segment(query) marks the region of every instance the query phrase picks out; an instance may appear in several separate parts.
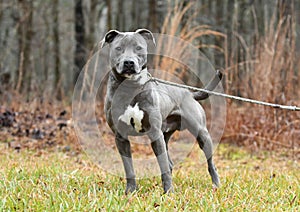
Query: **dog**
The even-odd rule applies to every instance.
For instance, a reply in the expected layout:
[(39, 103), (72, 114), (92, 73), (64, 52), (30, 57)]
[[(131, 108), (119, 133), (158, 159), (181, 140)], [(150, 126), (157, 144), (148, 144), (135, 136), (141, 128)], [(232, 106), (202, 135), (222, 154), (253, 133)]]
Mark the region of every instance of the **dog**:
[[(208, 170), (214, 186), (218, 187), (220, 183), (219, 177), (212, 159), (213, 149), (212, 140), (206, 126), (206, 118), (205, 113), (198, 101), (208, 98), (208, 94), (203, 92), (192, 92), (186, 89), (180, 88), (173, 86), (167, 85), (153, 81), (149, 75), (147, 68), (147, 48), (149, 43), (155, 44), (155, 39), (151, 31), (144, 29), (139, 29), (134, 32), (121, 32), (114, 30), (107, 32), (101, 43), (101, 48), (109, 44), (109, 57), (111, 69), (108, 77), (107, 90), (104, 109), (107, 123), (115, 135), (115, 140), (117, 148), (122, 160), (126, 176), (126, 194), (135, 191), (137, 187), (131, 152), (130, 143), (127, 136), (132, 136), (147, 135), (151, 142), (151, 146), (157, 159), (160, 169), (162, 182), (164, 193), (173, 192), (172, 175), (173, 163), (168, 152), (168, 142), (173, 133), (178, 130), (182, 130), (186, 129), (195, 136), (200, 147), (204, 152), (207, 160)], [(222, 72), (217, 72), (215, 76), (206, 87), (209, 90), (213, 90), (218, 84), (222, 78)]]

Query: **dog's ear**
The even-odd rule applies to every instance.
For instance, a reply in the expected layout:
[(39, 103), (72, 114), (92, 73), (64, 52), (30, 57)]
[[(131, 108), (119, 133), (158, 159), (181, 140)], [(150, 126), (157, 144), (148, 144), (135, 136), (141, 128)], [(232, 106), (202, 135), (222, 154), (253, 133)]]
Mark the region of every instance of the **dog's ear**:
[(156, 45), (155, 39), (151, 31), (147, 29), (139, 29), (135, 31), (137, 32), (135, 33), (138, 33), (143, 36), (145, 40), (149, 40), (153, 42), (154, 45)]
[(116, 36), (120, 34), (120, 32), (116, 30), (110, 30), (110, 31), (106, 33), (103, 39), (103, 40), (100, 41), (99, 46), (101, 48), (102, 48), (107, 44), (111, 43), (115, 38)]

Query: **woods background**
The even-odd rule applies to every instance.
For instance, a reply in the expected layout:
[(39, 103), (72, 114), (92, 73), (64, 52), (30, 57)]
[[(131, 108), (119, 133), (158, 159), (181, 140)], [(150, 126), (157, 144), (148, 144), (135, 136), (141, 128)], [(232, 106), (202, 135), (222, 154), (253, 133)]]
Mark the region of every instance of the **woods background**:
[[(225, 74), (224, 85), (226, 93), (278, 103), (292, 105), (300, 105), (299, 96), (300, 92), (299, 85), (300, 76), (299, 69), (299, 53), (300, 1), (288, 0), (208, 0), (186, 1), (163, 0), (21, 0), (0, 0), (0, 97), (2, 105), (11, 105), (17, 98), (29, 102), (37, 99), (70, 101), (72, 96), (73, 88), (79, 73), (89, 57), (94, 53), (98, 43), (108, 30), (131, 31), (140, 28), (147, 28), (156, 33), (164, 33), (178, 36), (195, 44), (208, 57), (215, 67), (221, 69)], [(300, 126), (300, 113), (282, 111), (228, 101), (227, 122), (223, 140), (247, 145), (254, 149), (262, 147), (271, 148), (280, 147), (291, 148), (294, 154), (299, 154)]]

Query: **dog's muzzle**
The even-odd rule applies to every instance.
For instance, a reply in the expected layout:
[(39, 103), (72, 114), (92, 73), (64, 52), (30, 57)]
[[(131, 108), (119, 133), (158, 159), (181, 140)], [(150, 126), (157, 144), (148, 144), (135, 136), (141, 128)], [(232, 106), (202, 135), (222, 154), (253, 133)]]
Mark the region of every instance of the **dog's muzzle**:
[(122, 74), (136, 74), (135, 65), (134, 61), (127, 60), (123, 62), (123, 65)]

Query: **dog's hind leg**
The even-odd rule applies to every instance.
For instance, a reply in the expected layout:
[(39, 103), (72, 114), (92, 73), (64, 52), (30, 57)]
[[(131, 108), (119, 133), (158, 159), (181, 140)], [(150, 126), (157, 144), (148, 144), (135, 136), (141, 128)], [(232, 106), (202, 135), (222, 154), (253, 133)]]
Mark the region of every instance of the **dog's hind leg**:
[(212, 159), (213, 151), (213, 145), (212, 140), (208, 131), (206, 127), (206, 122), (205, 113), (201, 106), (200, 108), (197, 102), (189, 101), (184, 101), (188, 103), (184, 105), (185, 106), (181, 108), (184, 116), (183, 124), (184, 128), (187, 128), (196, 138), (200, 147), (203, 151), (207, 160), (209, 174), (210, 174), (213, 184), (218, 187), (220, 183), (219, 177)]
[(203, 151), (206, 157), (208, 166), (208, 170), (212, 180), (213, 184), (217, 187), (219, 187), (220, 183), (219, 177), (212, 159), (213, 149), (213, 145), (212, 140), (206, 128), (200, 130), (198, 135), (197, 138), (198, 143), (200, 147)]
[(121, 135), (117, 134), (115, 138), (115, 143), (116, 141), (117, 148), (121, 156), (122, 160), (126, 175), (126, 179), (127, 183), (125, 193), (127, 194), (133, 192), (135, 189), (136, 191), (136, 183), (135, 176), (132, 159), (130, 143), (127, 139), (123, 138)]

